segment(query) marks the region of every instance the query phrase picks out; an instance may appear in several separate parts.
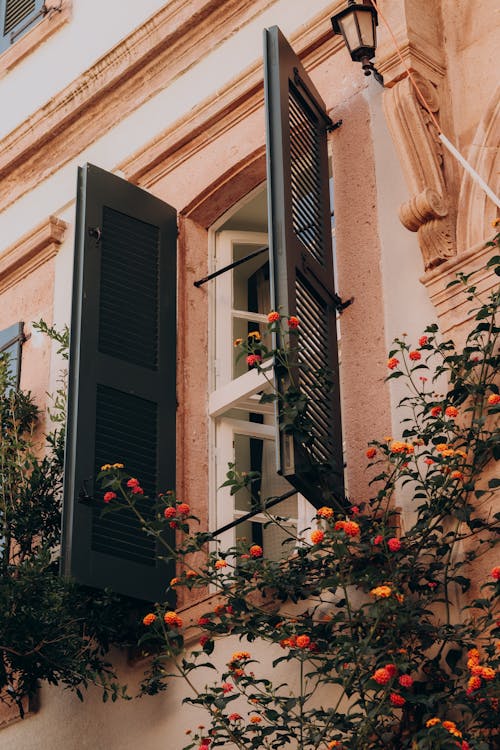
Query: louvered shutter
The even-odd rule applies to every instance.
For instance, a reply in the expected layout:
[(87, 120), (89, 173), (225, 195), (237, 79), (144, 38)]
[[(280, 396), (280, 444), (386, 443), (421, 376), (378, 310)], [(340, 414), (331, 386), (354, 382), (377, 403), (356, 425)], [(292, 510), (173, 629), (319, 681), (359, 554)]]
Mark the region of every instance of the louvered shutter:
[[(325, 113), (325, 106), (299, 60), (277, 26), (264, 32), (269, 233), (273, 308), (298, 317), (300, 324), (298, 360), (313, 370), (325, 369), (331, 373), (334, 385), (321, 384), (312, 372), (305, 372), (296, 367), (292, 369), (292, 381), (308, 399), (307, 413), (312, 424), (313, 441), (307, 447), (287, 432), (281, 419), (279, 440), (278, 469), (308, 500), (317, 506), (324, 503), (331, 491), (340, 500), (343, 496), (343, 470), (334, 282), (328, 180), (327, 127), (329, 120)], [(281, 392), (290, 385), (287, 373), (276, 371), (276, 381)]]
[(1, 23), (0, 52), (7, 48), (13, 43), (39, 19), (43, 17), (44, 0), (0, 0), (0, 19)]
[[(93, 480), (102, 464), (122, 462), (127, 472), (139, 479), (147, 495), (175, 488), (175, 435), (176, 413), (175, 380), (176, 356), (176, 211), (161, 200), (120, 178), (89, 164), (79, 170), (69, 378), (68, 428), (65, 465), (62, 572), (84, 584), (151, 601), (165, 599), (165, 589), (173, 573), (173, 561), (158, 559), (158, 554), (165, 556), (167, 552), (142, 531), (134, 514), (122, 511), (103, 515), (103, 491), (96, 487)], [(143, 499), (138, 506), (146, 516), (150, 514), (151, 500)]]
[(21, 363), (22, 344), (24, 340), (23, 323), (16, 323), (8, 328), (0, 331), (0, 355), (4, 354), (8, 355), (8, 369), (15, 387), (19, 387)]

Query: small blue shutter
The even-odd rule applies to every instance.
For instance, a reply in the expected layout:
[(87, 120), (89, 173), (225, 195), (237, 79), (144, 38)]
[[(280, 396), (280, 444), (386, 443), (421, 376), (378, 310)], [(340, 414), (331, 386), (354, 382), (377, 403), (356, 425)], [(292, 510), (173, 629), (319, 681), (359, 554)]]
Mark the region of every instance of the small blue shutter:
[[(329, 197), (327, 127), (330, 121), (325, 112), (325, 106), (300, 61), (277, 26), (264, 31), (264, 70), (267, 140), (268, 202), (272, 308), (300, 318), (299, 362), (310, 367), (312, 372), (292, 368), (291, 380), (308, 398), (307, 414), (312, 424), (312, 441), (306, 446), (280, 427), (278, 469), (315, 507), (325, 503), (332, 493), (340, 502), (344, 496), (343, 469), (335, 295)], [(275, 371), (278, 389), (284, 391), (291, 384), (288, 373)], [(319, 383), (313, 371), (329, 371), (333, 384)]]
[(19, 387), (21, 363), (22, 344), (24, 340), (23, 327), (23, 323), (17, 323), (0, 332), (0, 354), (8, 354), (8, 368), (15, 386)]
[(44, 16), (44, 0), (0, 0), (0, 21), (1, 25), (0, 46), (0, 52), (4, 51), (34, 25), (38, 21)]
[[(73, 304), (70, 344), (68, 418), (64, 486), (62, 571), (81, 583), (149, 601), (161, 600), (174, 570), (173, 561), (158, 558), (167, 552), (142, 530), (134, 514), (127, 511), (103, 514), (103, 493), (93, 482), (101, 464), (121, 462), (129, 474), (138, 478), (148, 497), (175, 487), (176, 413), (176, 255), (177, 229), (176, 210), (133, 184), (92, 165), (79, 170)], [(152, 500), (145, 498), (138, 503), (143, 514), (149, 516)]]

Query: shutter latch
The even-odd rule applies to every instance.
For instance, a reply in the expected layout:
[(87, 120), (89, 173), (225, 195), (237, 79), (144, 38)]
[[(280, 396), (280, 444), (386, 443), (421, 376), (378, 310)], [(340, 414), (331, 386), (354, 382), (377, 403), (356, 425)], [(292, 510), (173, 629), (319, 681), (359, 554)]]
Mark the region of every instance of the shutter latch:
[(102, 236), (101, 229), (98, 227), (89, 227), (88, 230), (88, 235), (93, 238), (98, 242), (101, 240), (101, 234)]

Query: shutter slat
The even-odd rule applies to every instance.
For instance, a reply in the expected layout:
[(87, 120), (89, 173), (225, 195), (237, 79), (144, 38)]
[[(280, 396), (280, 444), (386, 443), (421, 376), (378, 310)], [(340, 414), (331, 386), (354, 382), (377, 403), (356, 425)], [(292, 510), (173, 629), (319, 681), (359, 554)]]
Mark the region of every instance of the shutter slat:
[(35, 0), (7, 0), (6, 3), (3, 33), (7, 34), (11, 31), (27, 17), (31, 13), (35, 10), (36, 4)]
[[(300, 444), (283, 430), (278, 430), (279, 450), (279, 471), (317, 507), (333, 495), (342, 503), (344, 496), (338, 360), (336, 333), (336, 311), (332, 304), (335, 294), (329, 205), (327, 140), (325, 107), (312, 82), (295, 54), (277, 27), (265, 30), (265, 85), (267, 145), (268, 197), (271, 273), (272, 307), (299, 317), (298, 362), (292, 369), (292, 381), (308, 398), (307, 415), (312, 425), (310, 444)], [(287, 374), (277, 369), (276, 382), (282, 393), (290, 384)], [(313, 373), (319, 370), (330, 371), (333, 389)], [(327, 485), (319, 481), (318, 464), (329, 467)]]
[[(95, 487), (94, 479), (102, 464), (122, 462), (127, 473), (138, 478), (145, 493), (136, 506), (145, 519), (152, 517), (152, 505), (157, 492), (175, 488), (175, 429), (176, 237), (176, 210), (139, 188), (90, 164), (79, 172), (73, 308), (71, 335), (68, 416), (63, 523), (63, 573), (84, 584), (151, 601), (164, 598), (166, 582), (173, 573), (173, 561), (158, 560), (166, 550), (144, 532), (136, 515), (130, 511), (101, 511), (103, 492)], [(82, 489), (94, 497), (94, 504), (78, 501)], [(97, 227), (102, 230), (98, 242), (88, 229)], [(173, 534), (169, 531), (166, 539), (173, 544)]]

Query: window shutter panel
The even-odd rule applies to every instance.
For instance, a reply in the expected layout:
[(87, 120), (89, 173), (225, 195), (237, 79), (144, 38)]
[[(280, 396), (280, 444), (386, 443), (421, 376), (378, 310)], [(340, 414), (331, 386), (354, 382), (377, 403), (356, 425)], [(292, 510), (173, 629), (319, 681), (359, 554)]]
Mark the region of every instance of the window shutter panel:
[(0, 37), (0, 52), (8, 47), (18, 39), (24, 32), (28, 30), (35, 21), (43, 17), (43, 12), (44, 0), (0, 0), (0, 11), (1, 29), (2, 33)]
[[(264, 31), (269, 233), (272, 301), (273, 308), (298, 317), (300, 323), (298, 361), (316, 370), (328, 369), (332, 376), (334, 386), (322, 385), (309, 373), (292, 368), (292, 380), (308, 398), (307, 414), (312, 424), (313, 441), (306, 449), (280, 425), (278, 460), (278, 469), (307, 499), (318, 507), (333, 493), (341, 501), (344, 492), (336, 317), (328, 180), (327, 127), (330, 121), (325, 112), (325, 106), (299, 60), (277, 26)], [(286, 374), (277, 370), (274, 376), (281, 392), (289, 385)], [(319, 468), (318, 464), (330, 466), (328, 472)]]
[[(65, 466), (62, 571), (81, 583), (150, 601), (162, 600), (174, 568), (172, 560), (157, 559), (167, 551), (143, 532), (133, 513), (113, 512), (102, 515), (103, 493), (93, 482), (102, 464), (122, 462), (127, 472), (139, 479), (147, 495), (153, 498), (157, 492), (175, 488), (176, 253), (177, 227), (175, 210), (149, 193), (91, 164), (79, 170), (73, 303), (70, 351), (68, 421)], [(152, 500), (140, 500), (140, 510), (147, 514)], [(173, 533), (167, 538), (173, 543)]]
[(23, 323), (20, 322), (0, 331), (0, 354), (8, 354), (8, 368), (13, 380), (14, 385), (18, 388), (20, 380), (22, 345), (24, 340)]

